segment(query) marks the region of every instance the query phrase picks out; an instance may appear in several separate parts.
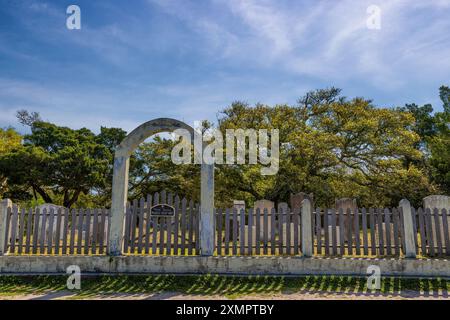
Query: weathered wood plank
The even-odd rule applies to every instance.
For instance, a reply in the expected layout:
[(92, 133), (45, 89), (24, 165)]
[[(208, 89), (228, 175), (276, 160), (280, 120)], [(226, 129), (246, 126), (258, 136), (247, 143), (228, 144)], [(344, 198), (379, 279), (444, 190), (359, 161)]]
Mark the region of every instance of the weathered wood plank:
[(384, 211), (385, 220), (385, 224), (386, 244), (386, 253), (389, 257), (390, 256), (392, 255), (391, 238), (391, 219), (389, 209), (385, 208)]
[(331, 210), (332, 234), (332, 241), (333, 255), (337, 255), (338, 254), (337, 245), (337, 227), (336, 212), (334, 208)]
[(90, 232), (91, 228), (91, 209), (87, 209), (86, 211), (85, 228), (85, 233), (84, 250), (84, 254), (87, 255), (91, 253), (90, 251), (91, 245), (90, 247), (91, 241), (90, 242), (91, 236)]
[(294, 255), (298, 255), (300, 250), (299, 249), (300, 244), (299, 243), (299, 211), (298, 209), (294, 209), (293, 215), (294, 233)]
[(399, 229), (399, 217), (398, 210), (395, 208), (392, 209), (393, 230), (394, 240), (393, 238), (394, 244), (395, 256), (398, 257), (400, 256), (400, 249), (399, 232), (398, 227)]
[(31, 238), (33, 221), (33, 209), (30, 208), (27, 212), (27, 223), (26, 238), (26, 242), (25, 253), (28, 254), (30, 253), (31, 242)]
[[(195, 246), (196, 254), (199, 254), (200, 250), (200, 206), (197, 204), (196, 203), (195, 210), (194, 220), (195, 222)], [(214, 208), (213, 211), (214, 213)]]
[(228, 208), (226, 208), (225, 213), (225, 251), (225, 255), (229, 255), (229, 251), (230, 235), (230, 209)]
[(194, 231), (195, 227), (194, 222), (194, 216), (195, 212), (194, 208), (194, 204), (193, 200), (190, 200), (189, 205), (189, 236), (188, 251), (188, 255), (192, 255), (193, 254), (194, 238)]
[(367, 218), (367, 212), (366, 208), (362, 208), (361, 213), (361, 219), (363, 235), (363, 253), (366, 257), (369, 253), (368, 246), (368, 237)]
[(78, 214), (78, 221), (77, 244), (77, 254), (81, 254), (82, 253), (82, 249), (83, 231), (84, 211), (83, 209), (79, 209)]
[(216, 224), (217, 228), (216, 251), (217, 255), (221, 256), (222, 254), (222, 249), (223, 229), (223, 220), (222, 209), (218, 208), (215, 213), (216, 215)]
[(8, 252), (10, 249), (10, 232), (11, 226), (12, 212), (12, 208), (10, 207), (7, 208), (6, 223), (6, 229), (4, 241), (6, 247), (5, 248), (5, 252)]
[(339, 211), (339, 223), (340, 247), (340, 255), (344, 256), (345, 254), (345, 233), (344, 220), (345, 220), (343, 208), (340, 208)]
[(316, 226), (315, 230), (317, 245), (317, 251), (316, 253), (320, 255), (322, 254), (322, 237), (321, 214), (321, 208), (317, 207), (315, 213), (316, 217), (315, 222), (316, 220)]
[(45, 254), (45, 247), (46, 231), (47, 209), (44, 208), (42, 212), (42, 221), (40, 233), (39, 246), (40, 250), (39, 253), (41, 254)]
[(357, 208), (355, 208), (353, 212), (354, 212), (354, 227), (355, 233), (354, 238), (355, 236), (355, 245), (356, 255), (360, 255), (361, 254), (360, 241), (360, 225), (359, 221), (360, 221), (359, 209)]
[[(123, 249), (125, 254), (128, 254), (131, 242), (130, 236), (131, 226), (131, 216), (132, 218), (131, 210), (131, 206), (129, 202), (127, 202), (125, 208), (125, 217), (124, 236), (124, 244)], [(93, 234), (96, 235), (95, 231)]]
[(375, 213), (373, 208), (369, 208), (369, 217), (370, 229), (371, 249), (371, 255), (375, 256), (377, 255), (377, 251), (376, 246), (377, 248), (376, 241), (376, 234), (375, 217)]
[(131, 217), (130, 232), (130, 252), (131, 254), (135, 254), (136, 246), (136, 236), (137, 222), (139, 211), (138, 200), (134, 199), (132, 203)]
[(383, 221), (383, 210), (379, 208), (377, 208), (378, 228), (378, 234), (379, 238), (378, 239), (379, 253), (382, 257), (385, 253), (384, 248), (384, 238), (382, 225)]
[(270, 231), (271, 235), (270, 234), (271, 255), (275, 255), (276, 253), (276, 212), (275, 208), (272, 208), (270, 213), (271, 229)]
[(34, 216), (33, 238), (32, 252), (33, 254), (37, 254), (38, 247), (39, 231), (40, 213), (40, 209), (36, 208)]
[(53, 229), (54, 223), (54, 208), (50, 208), (49, 214), (49, 218), (47, 234), (47, 254), (51, 254), (53, 250), (53, 238), (54, 232), (53, 234), (54, 227)]
[(144, 237), (144, 224), (145, 204), (145, 199), (142, 197), (139, 202), (139, 214), (138, 219), (139, 217), (138, 224), (138, 241), (137, 246), (138, 254), (142, 254), (143, 245)]
[(445, 254), (448, 256), (450, 256), (450, 244), (449, 229), (448, 218), (447, 214), (448, 214), (446, 209), (442, 209), (442, 215), (444, 234), (444, 239), (446, 250), (445, 249)]
[(349, 208), (347, 208), (346, 213), (346, 217), (347, 225), (346, 223), (347, 231), (347, 235), (348, 239), (347, 244), (347, 254), (351, 256), (352, 254), (353, 256), (353, 240), (352, 233), (353, 223), (353, 219), (352, 210)]
[(239, 228), (240, 226), (239, 238), (239, 242), (240, 248), (239, 253), (240, 255), (244, 255), (245, 253), (245, 243), (246, 245), (245, 238), (245, 225), (246, 227), (245, 218), (245, 211), (244, 209), (240, 209), (240, 223)]
[(289, 209), (289, 207), (286, 212), (287, 221), (286, 232), (286, 253), (289, 255), (291, 255), (291, 213)]
[(268, 212), (267, 208), (264, 208), (263, 211), (263, 251), (264, 255), (267, 255), (268, 253), (268, 216)]
[(435, 256), (435, 252), (433, 235), (432, 228), (431, 210), (428, 208), (426, 209), (425, 220), (427, 234), (428, 254), (431, 256)]
[(25, 208), (20, 209), (19, 226), (18, 245), (18, 253), (20, 254), (22, 253), (24, 244), (23, 243), (24, 238), (25, 224), (25, 220), (26, 212)]
[(253, 241), (252, 242), (253, 234), (253, 212), (253, 208), (250, 208), (248, 214), (248, 240), (247, 238), (248, 244), (247, 251), (247, 255), (252, 255)]
[[(152, 254), (154, 255), (157, 253), (158, 231), (160, 229), (159, 218), (153, 215), (152, 220), (153, 229), (152, 236)], [(185, 246), (185, 229), (186, 227), (184, 222), (182, 233), (183, 231), (182, 252), (183, 256), (185, 254), (184, 250)], [(182, 202), (183, 210), (182, 216), (184, 217), (186, 216), (186, 212), (187, 200), (184, 198)], [(159, 193), (155, 193), (153, 197), (153, 205), (155, 205), (159, 204)]]
[[(278, 254), (281, 255), (283, 254), (283, 248), (284, 240), (283, 227), (282, 227), (284, 222), (283, 209), (282, 209), (277, 213), (278, 217), (278, 226), (277, 224), (278, 232)], [(275, 228), (275, 226), (272, 227)]]
[[(93, 214), (93, 222), (92, 233), (91, 250), (92, 254), (97, 254), (97, 248), (99, 245), (99, 219), (100, 221), (99, 213), (99, 209), (94, 209)], [(129, 232), (127, 232), (128, 238), (127, 236), (124, 240), (124, 244), (126, 245), (126, 250), (123, 251), (128, 254), (129, 246)], [(131, 213), (131, 208), (129, 202), (126, 206), (126, 211), (127, 215), (131, 218), (130, 211)]]
[(256, 211), (256, 229), (255, 227), (256, 235), (256, 245), (255, 252), (256, 250), (256, 255), (259, 255), (260, 253), (260, 231), (261, 229), (260, 220), (261, 215), (260, 208), (257, 208)]
[(56, 225), (55, 244), (55, 254), (59, 255), (60, 251), (60, 247), (61, 231), (62, 218), (63, 214), (63, 210), (60, 208), (59, 207), (56, 213)]
[(323, 216), (324, 226), (323, 231), (324, 229), (324, 247), (325, 255), (328, 256), (330, 255), (330, 243), (329, 226), (328, 220), (329, 216), (329, 212), (327, 208), (324, 208)]
[(232, 253), (233, 255), (237, 255), (237, 247), (238, 235), (237, 216), (237, 209), (233, 208), (233, 215), (232, 224), (233, 228)]
[(66, 254), (68, 249), (67, 246), (69, 239), (69, 220), (70, 212), (68, 208), (64, 208), (63, 210), (64, 214), (64, 220), (63, 235), (62, 254)]
[[(167, 217), (166, 219), (167, 231), (166, 250), (166, 255), (171, 255), (172, 253), (172, 217)], [(171, 193), (169, 193), (167, 197), (167, 201), (168, 205), (173, 206), (173, 194)]]
[(422, 208), (420, 208), (416, 211), (418, 211), (419, 229), (420, 235), (420, 244), (422, 256), (427, 254), (427, 248), (426, 233), (424, 219), (424, 213)]
[(105, 229), (107, 221), (107, 216), (108, 212), (107, 209), (100, 209), (99, 212), (99, 238), (99, 254), (103, 254), (104, 253), (105, 245)]
[(179, 249), (178, 251), (179, 245), (179, 223), (180, 223), (179, 219), (180, 213), (179, 214), (180, 206), (180, 199), (178, 195), (176, 195), (174, 199), (174, 206), (175, 210), (174, 221), (174, 239), (173, 250), (175, 255), (179, 255)]
[(418, 233), (418, 229), (417, 216), (416, 209), (413, 207), (411, 207), (411, 211), (412, 215), (414, 234), (413, 232), (414, 237), (414, 241), (416, 250), (416, 254), (420, 253), (419, 252), (418, 243), (418, 237), (417, 239)]
[(434, 208), (433, 212), (434, 220), (435, 225), (436, 239), (438, 250), (438, 255), (441, 256), (443, 255), (443, 251), (441, 231), (439, 215), (439, 209), (435, 208)]
[(19, 209), (17, 205), (13, 205), (12, 209), (11, 226), (11, 234), (10, 251), (8, 251), (12, 254), (15, 254), (16, 252), (16, 240), (18, 235), (17, 234), (17, 226), (19, 218)]

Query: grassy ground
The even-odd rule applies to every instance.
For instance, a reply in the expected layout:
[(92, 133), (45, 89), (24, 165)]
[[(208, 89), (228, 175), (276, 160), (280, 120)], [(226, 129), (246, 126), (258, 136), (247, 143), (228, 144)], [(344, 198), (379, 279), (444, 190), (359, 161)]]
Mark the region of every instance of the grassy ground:
[[(442, 279), (417, 279), (395, 278), (383, 278), (380, 291), (372, 291), (367, 289), (365, 278), (334, 276), (285, 277), (263, 276), (248, 276), (244, 277), (211, 275), (193, 276), (158, 275), (146, 276), (128, 275), (130, 276), (83, 276), (81, 280), (81, 290), (70, 291), (70, 298), (82, 299), (121, 294), (158, 294), (170, 292), (175, 292), (191, 296), (201, 297), (216, 296), (234, 299), (249, 296), (259, 297), (285, 295), (307, 294), (342, 295), (367, 296), (401, 296), (406, 293), (410, 296), (422, 298), (432, 297), (447, 298), (450, 285), (450, 280)], [(5, 299), (29, 295), (43, 295), (51, 293), (67, 292), (66, 284), (67, 276), (0, 276), (0, 298)]]

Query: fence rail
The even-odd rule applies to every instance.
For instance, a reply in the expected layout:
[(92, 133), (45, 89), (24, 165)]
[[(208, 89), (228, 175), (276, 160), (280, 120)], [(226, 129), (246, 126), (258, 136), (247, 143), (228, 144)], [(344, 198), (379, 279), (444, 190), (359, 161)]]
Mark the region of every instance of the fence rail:
[[(82, 255), (106, 254), (110, 222), (110, 211), (106, 209), (26, 209), (14, 205), (8, 206), (5, 223), (6, 229), (4, 237), (5, 253), (20, 255)], [(404, 220), (402, 208), (365, 208), (342, 210), (316, 208), (311, 211), (311, 223), (313, 254), (319, 256), (401, 257), (406, 253)], [(141, 254), (150, 255), (198, 255), (200, 251), (200, 216), (199, 205), (190, 200), (162, 191), (127, 204), (124, 219), (123, 253), (129, 255)], [(278, 210), (254, 208), (240, 209), (215, 209), (215, 254), (219, 256), (235, 255), (288, 255), (293, 256), (302, 254), (302, 215), (307, 213), (300, 209), (292, 211), (288, 208)], [(416, 254), (425, 257), (450, 257), (449, 221), (450, 209), (412, 209), (413, 234)], [(174, 216), (158, 216), (152, 214), (151, 207), (160, 204), (167, 204), (174, 207)]]
[(56, 210), (52, 209), (21, 209), (16, 204), (7, 209), (5, 242), (7, 246), (7, 252), (11, 254), (38, 254), (42, 255), (77, 254), (105, 254), (108, 239), (109, 210), (105, 209), (60, 209)]
[[(364, 208), (356, 210), (341, 210), (316, 208), (312, 213), (312, 227), (314, 254), (318, 256), (362, 256), (385, 257), (399, 257), (405, 255), (405, 239), (403, 221), (403, 214), (401, 208)], [(218, 209), (215, 214), (216, 220), (216, 255), (297, 255), (301, 253), (302, 230), (301, 225), (301, 211), (293, 212), (289, 210), (277, 212), (273, 209), (259, 209), (237, 210), (229, 208), (224, 210)], [(416, 253), (422, 256), (435, 257), (450, 256), (450, 246), (448, 218), (449, 212), (445, 209), (425, 209), (413, 210), (413, 224)]]

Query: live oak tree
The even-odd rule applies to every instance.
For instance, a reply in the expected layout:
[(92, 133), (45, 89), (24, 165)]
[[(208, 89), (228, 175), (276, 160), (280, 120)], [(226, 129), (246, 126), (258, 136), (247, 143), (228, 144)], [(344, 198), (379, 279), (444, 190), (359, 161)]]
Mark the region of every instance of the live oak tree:
[(8, 184), (21, 187), (25, 190), (31, 190), (35, 197), (40, 196), (45, 202), (61, 204), (66, 207), (71, 207), (77, 200), (82, 192), (86, 194), (94, 188), (100, 188), (105, 186), (110, 158), (110, 150), (104, 145), (96, 141), (96, 136), (88, 129), (75, 130), (65, 127), (61, 127), (45, 122), (36, 121), (31, 124), (31, 134), (24, 136), (24, 143), (10, 152), (0, 156), (0, 172), (8, 178)]
[[(0, 156), (7, 154), (13, 150), (21, 145), (22, 136), (12, 128), (8, 128), (4, 129), (0, 128)], [(0, 174), (0, 195), (8, 191), (7, 179), (1, 171)]]
[(410, 113), (386, 108), (375, 108), (370, 101), (360, 98), (349, 100), (340, 96), (340, 90), (333, 88), (327, 90), (319, 90), (309, 93), (299, 101), (298, 106), (279, 105), (272, 107), (259, 104), (253, 108), (244, 103), (236, 102), (224, 110), (219, 121), (220, 128), (254, 128), (279, 129), (281, 148), (280, 170), (276, 176), (264, 177), (257, 174), (258, 170), (251, 166), (222, 166), (224, 183), (227, 186), (224, 191), (232, 192), (232, 184), (239, 192), (250, 195), (250, 199), (265, 198), (277, 201), (287, 201), (290, 193), (302, 191), (314, 193), (317, 203), (323, 205), (331, 205), (335, 197), (357, 197), (363, 205), (393, 205), (404, 196), (416, 201), (430, 190), (429, 182), (422, 171), (413, 164), (405, 166), (404, 158), (418, 159), (423, 155), (414, 145), (420, 138), (410, 127), (414, 120)]

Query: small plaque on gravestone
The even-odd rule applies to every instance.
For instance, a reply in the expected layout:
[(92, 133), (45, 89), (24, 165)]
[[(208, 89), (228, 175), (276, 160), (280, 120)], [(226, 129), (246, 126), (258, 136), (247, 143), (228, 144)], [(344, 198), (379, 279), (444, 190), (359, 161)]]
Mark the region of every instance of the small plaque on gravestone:
[(160, 204), (152, 207), (151, 208), (151, 215), (154, 216), (174, 216), (175, 214), (175, 208), (172, 206), (165, 204)]

